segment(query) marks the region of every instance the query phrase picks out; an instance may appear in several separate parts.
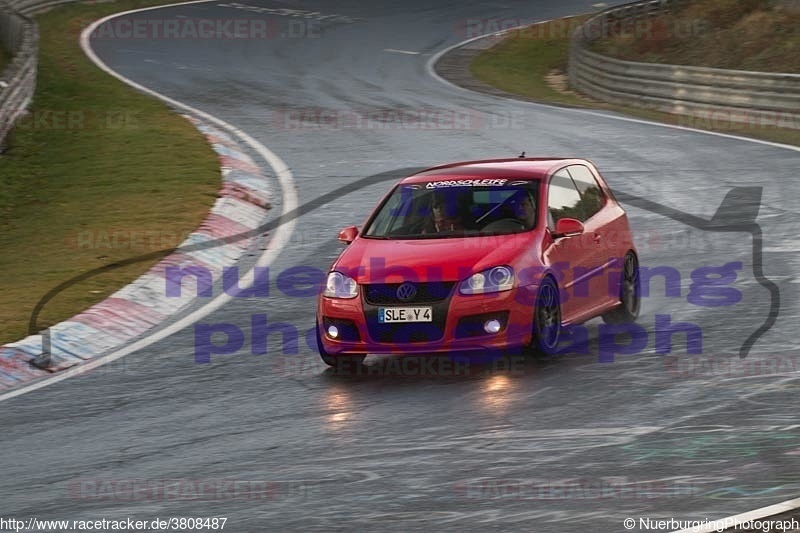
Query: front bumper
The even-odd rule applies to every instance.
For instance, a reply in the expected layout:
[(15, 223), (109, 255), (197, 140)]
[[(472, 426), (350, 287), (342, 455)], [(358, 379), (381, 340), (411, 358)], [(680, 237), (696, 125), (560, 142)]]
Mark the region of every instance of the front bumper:
[[(536, 286), (524, 286), (503, 292), (484, 295), (461, 295), (455, 287), (447, 300), (436, 303), (373, 305), (365, 301), (363, 287), (359, 287), (359, 296), (352, 299), (335, 299), (320, 296), (317, 316), (321, 343), (328, 354), (431, 354), (458, 351), (488, 351), (503, 350), (527, 345), (531, 343), (534, 298), (536, 291)], [(398, 335), (394, 337), (376, 325), (378, 307), (412, 307), (428, 306), (433, 307), (434, 319), (433, 323), (412, 323), (398, 329)], [(504, 328), (494, 335), (480, 331), (476, 336), (471, 328), (471, 336), (465, 336), (464, 319), (479, 316), (481, 321), (495, 316), (504, 318)], [(357, 340), (332, 339), (327, 335), (323, 323), (326, 319), (350, 323), (357, 332)], [(415, 331), (422, 332), (414, 339)]]

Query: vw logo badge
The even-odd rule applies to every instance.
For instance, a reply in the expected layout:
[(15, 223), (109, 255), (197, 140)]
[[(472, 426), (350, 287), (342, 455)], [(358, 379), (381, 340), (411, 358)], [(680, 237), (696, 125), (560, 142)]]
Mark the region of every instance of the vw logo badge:
[(409, 282), (405, 282), (398, 287), (396, 294), (398, 299), (405, 302), (409, 301), (414, 299), (417, 293), (417, 289), (414, 284)]

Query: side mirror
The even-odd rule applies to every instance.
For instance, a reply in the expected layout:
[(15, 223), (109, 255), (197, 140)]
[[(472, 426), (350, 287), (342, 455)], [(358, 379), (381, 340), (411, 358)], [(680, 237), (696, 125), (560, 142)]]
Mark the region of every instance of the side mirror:
[(359, 231), (356, 226), (351, 226), (341, 230), (338, 235), (338, 240), (347, 244), (352, 243), (358, 235)]
[(584, 227), (583, 223), (576, 219), (570, 218), (562, 218), (557, 221), (553, 237), (556, 238), (580, 235), (584, 233)]

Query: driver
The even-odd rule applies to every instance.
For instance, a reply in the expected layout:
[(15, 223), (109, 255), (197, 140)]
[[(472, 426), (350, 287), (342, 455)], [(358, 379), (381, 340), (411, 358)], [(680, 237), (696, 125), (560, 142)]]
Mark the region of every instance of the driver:
[(464, 224), (462, 218), (457, 211), (456, 203), (454, 198), (449, 200), (444, 194), (435, 194), (432, 200), (431, 206), (432, 216), (422, 233), (428, 234), (433, 233), (460, 231), (464, 229)]

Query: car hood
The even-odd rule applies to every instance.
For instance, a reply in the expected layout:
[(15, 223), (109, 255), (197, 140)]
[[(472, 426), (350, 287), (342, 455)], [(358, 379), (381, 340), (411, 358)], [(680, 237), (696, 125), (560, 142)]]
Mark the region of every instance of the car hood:
[(515, 266), (521, 256), (533, 250), (531, 232), (510, 235), (478, 237), (406, 240), (389, 240), (358, 238), (345, 249), (334, 264), (333, 269), (348, 275), (360, 283), (398, 283), (404, 281), (457, 281), (465, 279), (471, 274), (494, 266), (505, 265)]

